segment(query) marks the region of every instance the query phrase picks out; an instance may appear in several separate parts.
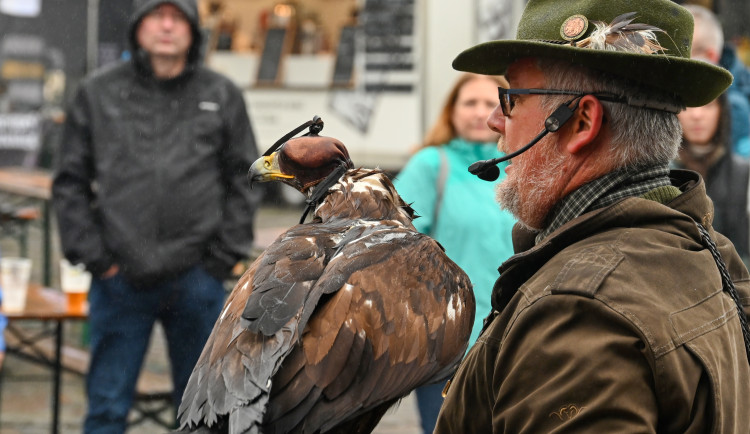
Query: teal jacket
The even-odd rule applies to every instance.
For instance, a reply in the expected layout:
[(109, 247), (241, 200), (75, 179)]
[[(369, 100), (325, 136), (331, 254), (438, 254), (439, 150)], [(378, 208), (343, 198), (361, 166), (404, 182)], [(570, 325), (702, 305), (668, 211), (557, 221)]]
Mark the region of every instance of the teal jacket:
[[(0, 352), (1, 352), (5, 351), (5, 347), (6, 347), (4, 339), (4, 331), (7, 325), (7, 319), (1, 312), (0, 315)], [(2, 305), (2, 288), (0, 288), (0, 305)]]
[[(470, 143), (456, 138), (444, 146), (425, 148), (416, 153), (393, 181), (401, 197), (413, 207), (419, 216), (413, 223), (417, 230), (431, 236), (441, 243), (449, 257), (463, 269), (472, 281), (476, 302), (476, 315), (469, 345), (474, 343), (480, 332), (483, 320), (491, 311), (490, 297), (494, 283), (499, 276), (498, 267), (513, 254), (511, 231), (516, 219), (508, 212), (500, 209), (495, 199), (494, 186), (505, 177), (504, 168), (508, 163), (500, 164), (500, 178), (494, 182), (483, 181), (468, 172), (468, 166), (477, 161), (501, 156), (494, 143)], [(449, 169), (443, 190), (443, 195), (437, 219), (434, 214), (441, 161), (440, 149), (444, 150)]]

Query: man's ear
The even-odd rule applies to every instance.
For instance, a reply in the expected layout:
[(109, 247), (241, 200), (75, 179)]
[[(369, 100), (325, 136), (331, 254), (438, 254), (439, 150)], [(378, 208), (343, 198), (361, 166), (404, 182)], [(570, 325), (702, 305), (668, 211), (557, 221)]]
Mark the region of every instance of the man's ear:
[(576, 154), (587, 149), (587, 145), (595, 141), (601, 130), (604, 111), (602, 104), (597, 98), (591, 95), (586, 95), (580, 99), (578, 108), (575, 112), (573, 117), (569, 122), (568, 140), (566, 144), (566, 150), (571, 154)]

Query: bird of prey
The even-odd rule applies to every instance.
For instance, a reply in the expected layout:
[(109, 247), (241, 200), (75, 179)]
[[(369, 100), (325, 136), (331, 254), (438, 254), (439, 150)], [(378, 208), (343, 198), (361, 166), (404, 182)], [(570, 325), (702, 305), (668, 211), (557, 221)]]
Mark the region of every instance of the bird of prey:
[[(249, 175), (251, 182), (282, 181), (306, 194), (313, 217), (281, 234), (248, 269), (233, 289), (193, 371), (179, 408), (180, 432), (217, 433), (371, 433), (387, 409), (418, 386), (447, 379), (455, 371), (466, 350), (475, 311), (474, 298), (468, 276), (446, 256), (438, 242), (416, 231), (412, 224), (413, 212), (397, 193), (387, 176), (379, 170), (353, 168), (347, 149), (339, 140), (318, 135), (323, 122), (317, 117), (286, 136), (253, 163)], [(306, 126), (311, 126), (308, 135), (288, 139)]]

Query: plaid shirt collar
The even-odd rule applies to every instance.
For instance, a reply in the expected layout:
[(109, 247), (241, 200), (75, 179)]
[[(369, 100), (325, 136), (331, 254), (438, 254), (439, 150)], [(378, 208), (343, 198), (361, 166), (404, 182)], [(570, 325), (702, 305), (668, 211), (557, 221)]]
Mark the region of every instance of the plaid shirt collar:
[(669, 177), (669, 164), (663, 164), (646, 167), (633, 173), (632, 169), (612, 172), (582, 186), (564, 198), (553, 210), (550, 224), (536, 236), (535, 242), (538, 243), (569, 221), (581, 215), (585, 212), (590, 211), (608, 206), (624, 198), (640, 196), (656, 188), (671, 185)]

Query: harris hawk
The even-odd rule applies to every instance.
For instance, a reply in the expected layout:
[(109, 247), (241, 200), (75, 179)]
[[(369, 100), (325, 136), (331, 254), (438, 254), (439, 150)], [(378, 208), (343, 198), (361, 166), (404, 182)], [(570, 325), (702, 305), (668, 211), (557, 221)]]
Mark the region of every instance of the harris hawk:
[[(445, 380), (455, 371), (466, 350), (475, 312), (475, 304), (469, 277), (444, 254), (438, 242), (416, 231), (411, 222), (415, 213), (400, 197), (388, 177), (380, 170), (354, 168), (344, 145), (334, 138), (319, 136), (323, 121), (316, 117), (277, 142), (250, 168), (250, 182), (282, 181), (305, 193), (314, 216), (308, 224), (303, 221), (279, 236), (244, 273), (230, 294), (188, 382), (179, 410), (180, 432), (215, 433), (371, 433), (388, 408), (420, 385)], [(301, 137), (288, 139), (309, 125), (311, 132)]]

